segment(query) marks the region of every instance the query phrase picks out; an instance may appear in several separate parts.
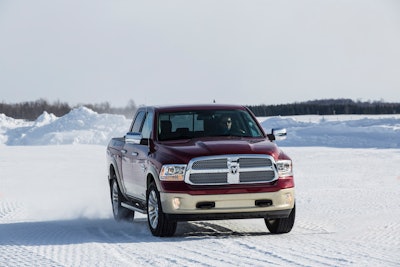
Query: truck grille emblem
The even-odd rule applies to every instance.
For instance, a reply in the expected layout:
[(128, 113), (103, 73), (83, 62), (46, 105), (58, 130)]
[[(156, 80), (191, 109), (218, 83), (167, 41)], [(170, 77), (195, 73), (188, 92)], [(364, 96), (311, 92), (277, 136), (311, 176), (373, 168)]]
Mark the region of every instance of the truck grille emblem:
[(230, 173), (232, 174), (236, 174), (238, 171), (238, 166), (236, 165), (231, 165), (230, 168)]
[(228, 158), (227, 165), (228, 169), (227, 178), (227, 182), (233, 184), (239, 183), (240, 182), (239, 173), (239, 163), (238, 158)]

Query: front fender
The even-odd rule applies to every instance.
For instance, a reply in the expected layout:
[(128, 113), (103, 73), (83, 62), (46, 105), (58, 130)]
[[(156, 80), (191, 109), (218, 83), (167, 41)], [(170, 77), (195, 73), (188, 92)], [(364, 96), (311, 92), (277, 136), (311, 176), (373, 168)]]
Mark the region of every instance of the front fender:
[(162, 190), (161, 184), (159, 178), (159, 171), (154, 164), (150, 163), (149, 165), (147, 177), (147, 187), (148, 189), (150, 184), (153, 180), (155, 182), (157, 189), (160, 193), (161, 188)]

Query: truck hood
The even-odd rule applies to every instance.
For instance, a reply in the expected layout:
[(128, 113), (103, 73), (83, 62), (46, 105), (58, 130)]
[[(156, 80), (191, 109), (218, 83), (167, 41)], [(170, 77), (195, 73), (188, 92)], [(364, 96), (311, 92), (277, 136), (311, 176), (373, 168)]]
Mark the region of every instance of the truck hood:
[(187, 164), (192, 158), (204, 156), (231, 154), (265, 154), (273, 156), (275, 160), (282, 157), (287, 158), (274, 143), (264, 139), (226, 138), (228, 139), (208, 140), (198, 140), (198, 139), (163, 142), (156, 145), (157, 153), (160, 157), (159, 159), (163, 164), (168, 163), (178, 163)]

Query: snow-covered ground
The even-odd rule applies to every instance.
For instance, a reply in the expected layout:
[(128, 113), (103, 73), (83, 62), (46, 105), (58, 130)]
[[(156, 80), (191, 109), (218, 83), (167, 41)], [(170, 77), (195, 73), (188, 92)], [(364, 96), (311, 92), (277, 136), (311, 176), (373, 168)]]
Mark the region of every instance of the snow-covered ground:
[(283, 235), (270, 235), (261, 219), (179, 223), (176, 235), (171, 238), (154, 238), (148, 229), (145, 215), (138, 214), (133, 223), (117, 223), (112, 219), (111, 208), (106, 180), (105, 145), (111, 136), (123, 135), (131, 122), (120, 115), (101, 115), (81, 107), (60, 118), (46, 113), (33, 123), (12, 119), (0, 114), (0, 266), (275, 266), (400, 266), (400, 115), (376, 116), (306, 116), (259, 118), (266, 129), (285, 126), (288, 130), (288, 140), (281, 142), (281, 146), (294, 160), (296, 186), (297, 212), (296, 223), (291, 233)]

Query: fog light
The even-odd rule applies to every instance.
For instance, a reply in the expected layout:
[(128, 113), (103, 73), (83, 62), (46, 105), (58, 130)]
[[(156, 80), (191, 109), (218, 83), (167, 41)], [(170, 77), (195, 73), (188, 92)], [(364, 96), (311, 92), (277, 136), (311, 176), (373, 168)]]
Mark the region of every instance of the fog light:
[(285, 205), (286, 204), (291, 205), (293, 202), (293, 195), (290, 193), (286, 193), (284, 196)]
[(172, 203), (174, 209), (179, 209), (180, 207), (180, 203), (181, 205), (180, 200), (179, 198), (173, 198)]

